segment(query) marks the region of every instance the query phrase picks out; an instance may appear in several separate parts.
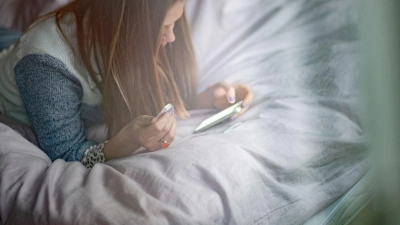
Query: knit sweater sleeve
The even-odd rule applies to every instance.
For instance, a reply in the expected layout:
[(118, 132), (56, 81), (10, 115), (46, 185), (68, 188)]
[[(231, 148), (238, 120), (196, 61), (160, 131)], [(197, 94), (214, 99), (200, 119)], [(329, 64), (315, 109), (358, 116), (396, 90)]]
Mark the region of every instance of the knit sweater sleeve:
[(32, 54), (26, 56), (19, 61), (14, 68), (15, 76), (18, 88), (30, 122), (37, 136), (40, 148), (49, 156), (52, 161), (60, 158), (69, 161), (80, 161), (86, 150), (93, 146), (99, 144), (86, 139), (85, 127), (81, 117), (81, 101), (83, 94), (83, 90), (78, 79), (73, 76), (62, 62), (56, 58), (49, 55), (39, 54)]

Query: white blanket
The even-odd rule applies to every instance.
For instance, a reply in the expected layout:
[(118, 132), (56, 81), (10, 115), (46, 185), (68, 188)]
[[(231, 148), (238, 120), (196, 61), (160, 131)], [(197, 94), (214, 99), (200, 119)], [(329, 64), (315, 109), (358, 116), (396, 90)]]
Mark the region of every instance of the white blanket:
[[(151, 153), (147, 152), (97, 165), (91, 170), (86, 169), (79, 162), (51, 161), (42, 151), (29, 143), (8, 127), (0, 123), (0, 220), (2, 224), (301, 224), (346, 192), (367, 172), (368, 166), (357, 82), (357, 58), (356, 16), (354, 8), (348, 0), (327, 1), (323, 0), (186, 0), (201, 74), (199, 92), (211, 84), (222, 80), (249, 84), (254, 90), (256, 98), (250, 110), (236, 121), (220, 125), (196, 136), (191, 133), (201, 120), (213, 114), (212, 110), (191, 111), (191, 119), (178, 122), (177, 140), (166, 150)], [(236, 127), (224, 133), (227, 128), (238, 123)]]

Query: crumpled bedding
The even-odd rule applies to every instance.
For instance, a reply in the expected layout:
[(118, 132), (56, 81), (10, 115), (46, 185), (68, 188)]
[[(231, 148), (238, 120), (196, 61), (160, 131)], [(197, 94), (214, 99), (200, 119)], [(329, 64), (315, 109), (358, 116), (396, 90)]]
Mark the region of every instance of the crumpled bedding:
[(358, 80), (359, 73), (357, 65), (358, 44), (356, 30), (357, 16), (352, 2), (345, 0), (328, 1), (318, 0), (247, 0), (186, 0), (186, 7), (191, 24), (200, 72), (199, 92), (211, 84), (223, 80), (248, 84), (252, 87), (256, 97), (254, 103), (246, 114), (234, 121), (221, 124), (203, 133), (191, 134), (196, 126), (204, 119), (213, 114), (215, 110), (202, 110), (192, 111), (190, 120), (179, 120), (176, 141), (166, 150), (151, 152), (141, 151), (136, 155), (100, 164), (89, 170), (77, 162), (56, 161), (52, 163), (44, 153), (7, 126), (0, 124), (0, 218), (1, 224), (301, 224), (341, 196), (355, 184), (369, 170), (368, 155), (366, 150)]

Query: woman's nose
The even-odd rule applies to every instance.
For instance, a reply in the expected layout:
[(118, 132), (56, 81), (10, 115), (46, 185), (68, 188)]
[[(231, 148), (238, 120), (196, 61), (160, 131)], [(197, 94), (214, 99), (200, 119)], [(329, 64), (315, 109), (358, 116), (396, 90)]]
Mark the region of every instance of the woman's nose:
[(168, 28), (164, 30), (163, 39), (163, 41), (165, 44), (174, 42), (175, 40), (175, 35), (173, 31), (173, 26), (169, 26)]

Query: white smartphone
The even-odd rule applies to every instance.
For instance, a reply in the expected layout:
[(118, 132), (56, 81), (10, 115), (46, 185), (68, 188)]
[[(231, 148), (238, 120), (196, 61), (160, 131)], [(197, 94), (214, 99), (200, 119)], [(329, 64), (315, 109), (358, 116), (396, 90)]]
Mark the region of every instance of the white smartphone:
[(157, 118), (161, 117), (161, 115), (165, 112), (169, 112), (171, 115), (174, 109), (174, 106), (173, 105), (169, 103), (170, 104), (168, 104), (165, 106), (164, 107), (157, 116)]
[(204, 131), (221, 122), (233, 116), (238, 113), (242, 110), (242, 106), (243, 101), (239, 101), (241, 102), (235, 103), (235, 104), (220, 112), (206, 119), (195, 129), (194, 133), (198, 133)]

